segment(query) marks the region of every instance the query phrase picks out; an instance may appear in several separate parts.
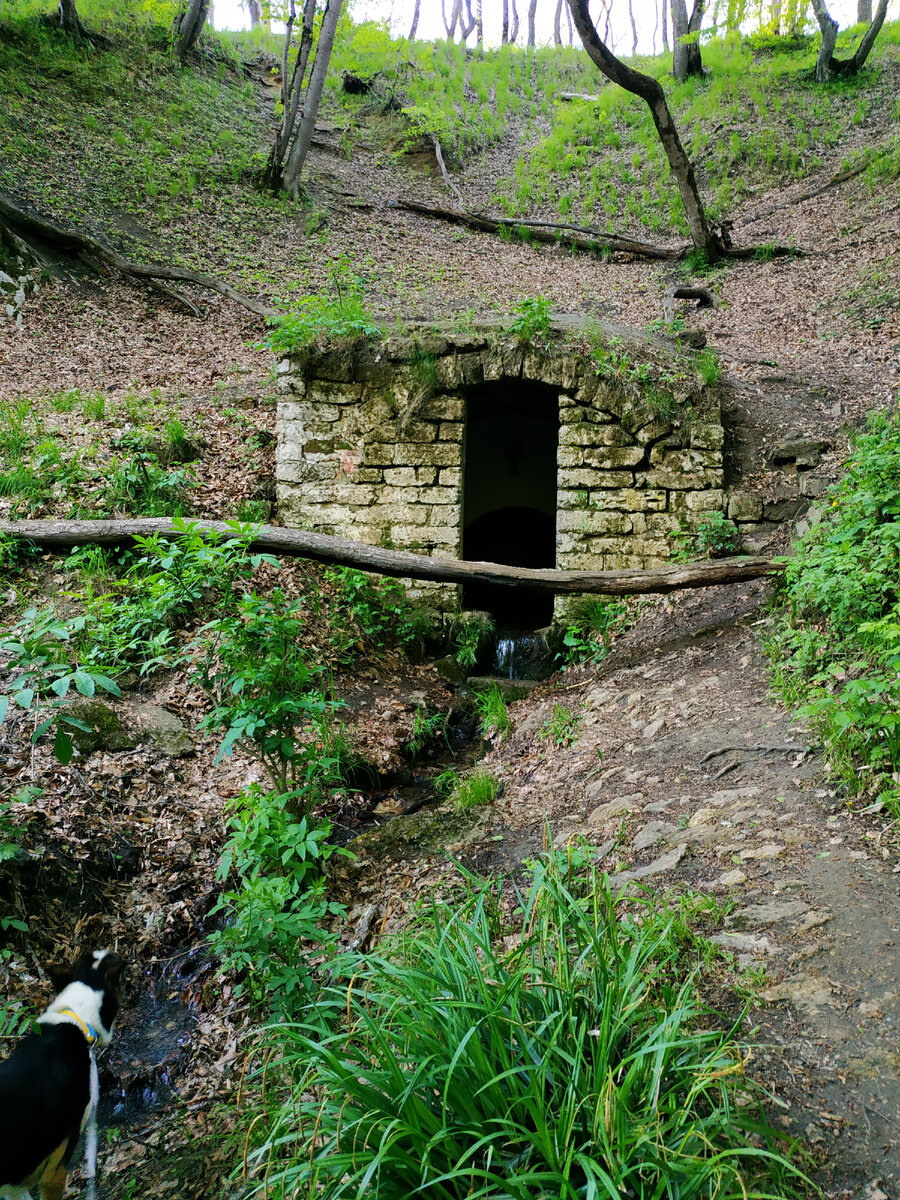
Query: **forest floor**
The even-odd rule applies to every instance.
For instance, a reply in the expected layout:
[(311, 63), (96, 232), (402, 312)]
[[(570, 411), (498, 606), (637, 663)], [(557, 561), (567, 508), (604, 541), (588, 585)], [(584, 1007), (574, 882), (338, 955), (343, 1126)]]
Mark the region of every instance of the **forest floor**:
[[(776, 1094), (775, 1117), (813, 1150), (827, 1195), (846, 1200), (900, 1200), (900, 1060), (896, 1051), (900, 1013), (900, 849), (895, 828), (881, 813), (852, 813), (805, 732), (770, 696), (760, 641), (768, 619), (763, 585), (743, 585), (653, 603), (600, 667), (569, 670), (512, 707), (514, 730), (487, 758), (504, 783), (502, 798), (436, 851), (414, 855), (403, 840), (377, 841), (334, 881), (356, 917), (374, 896), (394, 921), (451, 870), (446, 850), (480, 870), (511, 870), (543, 846), (546, 827), (557, 845), (582, 836), (606, 848), (605, 867), (654, 887), (708, 892), (730, 909), (717, 933), (735, 961), (715, 966), (717, 986), (735, 980), (752, 1000), (744, 1032), (758, 1048), (748, 1068)], [(195, 735), (193, 752), (174, 758), (150, 747), (98, 752), (62, 768), (41, 750), (30, 756), (22, 729), (2, 746), (7, 785), (44, 788), (32, 805), (31, 864), (22, 867), (7, 898), (28, 908), (34, 930), (28, 969), (15, 982), (30, 1004), (44, 1003), (37, 965), (79, 942), (118, 943), (132, 963), (129, 997), (104, 1069), (104, 1085), (125, 1091), (132, 1106), (105, 1134), (101, 1160), (104, 1197), (223, 1197), (235, 1158), (228, 1128), (244, 1119), (236, 1098), (247, 1056), (250, 1007), (212, 969), (203, 952), (224, 829), (223, 804), (253, 777), (254, 767), (240, 756), (214, 767), (214, 741)], [(790, 239), (814, 252), (803, 258), (733, 264), (712, 278), (721, 306), (697, 316), (737, 384), (735, 423), (744, 428), (743, 476), (764, 495), (775, 483), (765, 467), (767, 446), (791, 430), (832, 438), (831, 473), (838, 471), (848, 431), (864, 413), (889, 401), (900, 380), (900, 314), (889, 305), (875, 322), (863, 294), (876, 269), (900, 279), (900, 210), (896, 184), (875, 195), (858, 179), (806, 202), (794, 199), (811, 181), (758, 198), (735, 216), (735, 243)], [(151, 397), (156, 410), (177, 409), (204, 436), (196, 515), (223, 516), (271, 479), (271, 459), (249, 443), (252, 432), (274, 428), (273, 368), (257, 321), (231, 302), (204, 296), (201, 321), (125, 284), (55, 278), (29, 302), (22, 331), (0, 326), (0, 397), (48, 397), (72, 388), (103, 391), (113, 411), (133, 393)], [(254, 247), (256, 256), (294, 257), (303, 289), (322, 285), (323, 260), (340, 252), (365, 265), (380, 312), (412, 320), (511, 309), (522, 297), (545, 295), (562, 311), (586, 311), (640, 327), (660, 316), (665, 288), (685, 278), (676, 267), (588, 258), (463, 231), (397, 211), (389, 202), (400, 193), (441, 204), (447, 197), (438, 180), (402, 159), (378, 153), (378, 130), (362, 129), (350, 156), (322, 147), (313, 154), (310, 189), (328, 221), (323, 235), (308, 234), (305, 215), (285, 222)], [(416, 704), (450, 707), (455, 699), (431, 666), (367, 657), (366, 669), (346, 676), (347, 721), (386, 777), (400, 768)], [(127, 694), (124, 706), (152, 702), (196, 727), (201, 698), (175, 673)], [(47, 560), (5, 585), (3, 619), (61, 587)], [(553, 732), (556, 705), (566, 708), (579, 733), (564, 746)], [(496, 154), (462, 171), (462, 193), (478, 172), (510, 169)], [(215, 251), (215, 213), (194, 230)], [(285, 568), (297, 590), (304, 588), (304, 567)], [(70, 437), (96, 436), (95, 428), (71, 428)], [(419, 817), (384, 818), (386, 830)]]

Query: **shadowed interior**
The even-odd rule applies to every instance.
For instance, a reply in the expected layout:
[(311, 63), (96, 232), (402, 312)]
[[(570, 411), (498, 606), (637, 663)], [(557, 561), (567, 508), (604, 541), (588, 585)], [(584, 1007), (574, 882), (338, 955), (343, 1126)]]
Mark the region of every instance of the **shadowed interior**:
[[(527, 568), (554, 568), (556, 560), (557, 452), (559, 422), (557, 391), (547, 385), (518, 380), (506, 380), (472, 389), (467, 396), (467, 417), (463, 481), (463, 557), (470, 561), (489, 561)], [(554, 597), (533, 590), (471, 583), (464, 588), (463, 607), (489, 611), (501, 627), (532, 630), (551, 623)]]

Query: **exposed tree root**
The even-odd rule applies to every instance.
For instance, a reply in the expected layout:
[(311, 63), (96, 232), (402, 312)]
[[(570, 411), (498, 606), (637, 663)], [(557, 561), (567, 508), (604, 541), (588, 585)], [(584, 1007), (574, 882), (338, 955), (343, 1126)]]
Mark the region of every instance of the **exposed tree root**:
[[(784, 564), (768, 557), (747, 557), (686, 563), (660, 569), (589, 572), (528, 569), (499, 564), (436, 558), (388, 550), (358, 542), (301, 530), (262, 525), (258, 528), (251, 548), (288, 556), (306, 558), (325, 563), (350, 566), (380, 574), (450, 583), (488, 583), (511, 587), (520, 586), (550, 594), (588, 593), (609, 595), (662, 594), (688, 588), (714, 586), (784, 573)], [(0, 533), (21, 537), (51, 552), (87, 544), (111, 546), (129, 543), (135, 537), (159, 533), (180, 536), (167, 517), (117, 520), (50, 520), (0, 521)], [(233, 537), (234, 526), (221, 521), (200, 520), (192, 524), (200, 532)]]
[(276, 315), (274, 310), (239, 292), (223, 281), (184, 268), (159, 264), (148, 264), (131, 261), (82, 232), (63, 227), (16, 204), (8, 197), (0, 194), (0, 235), (17, 239), (20, 246), (27, 246), (33, 258), (39, 262), (47, 260), (31, 243), (30, 239), (35, 238), (80, 261), (99, 274), (105, 275), (118, 274), (144, 282), (182, 305), (194, 315), (199, 315), (199, 310), (189, 298), (159, 282), (163, 280), (184, 282), (217, 292), (259, 316), (268, 318)]

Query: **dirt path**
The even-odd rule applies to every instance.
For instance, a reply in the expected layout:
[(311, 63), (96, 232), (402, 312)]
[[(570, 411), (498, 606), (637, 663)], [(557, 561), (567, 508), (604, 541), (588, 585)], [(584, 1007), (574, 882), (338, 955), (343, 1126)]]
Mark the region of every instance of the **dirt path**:
[[(492, 857), (509, 865), (541, 840), (544, 821), (549, 821), (557, 846), (582, 835), (598, 846), (617, 838), (605, 862), (656, 889), (677, 888), (708, 892), (733, 905), (718, 940), (732, 951), (758, 999), (749, 1016), (762, 1046), (753, 1067), (784, 1105), (781, 1123), (815, 1150), (829, 1196), (900, 1196), (900, 1059), (896, 1036), (900, 1018), (900, 903), (896, 836), (878, 815), (853, 815), (828, 781), (822, 760), (808, 746), (806, 729), (792, 721), (770, 697), (760, 638), (762, 584), (719, 589), (658, 606), (620, 644), (603, 665), (514, 708), (515, 732), (486, 762), (504, 778), (505, 792), (497, 811), (504, 839)], [(580, 716), (580, 736), (569, 748), (553, 745), (554, 705)]]

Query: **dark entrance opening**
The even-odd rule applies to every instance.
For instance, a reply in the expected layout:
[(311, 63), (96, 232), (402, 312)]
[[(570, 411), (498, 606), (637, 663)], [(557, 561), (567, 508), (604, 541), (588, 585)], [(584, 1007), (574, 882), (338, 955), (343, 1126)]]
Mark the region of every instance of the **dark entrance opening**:
[[(470, 561), (488, 561), (530, 568), (554, 568), (556, 559), (557, 455), (559, 421), (557, 391), (544, 384), (509, 379), (472, 389), (467, 396), (467, 419), (463, 481), (463, 558)], [(540, 628), (552, 622), (554, 596), (528, 589), (469, 583), (464, 588), (464, 607), (489, 611), (500, 626), (520, 630)]]

